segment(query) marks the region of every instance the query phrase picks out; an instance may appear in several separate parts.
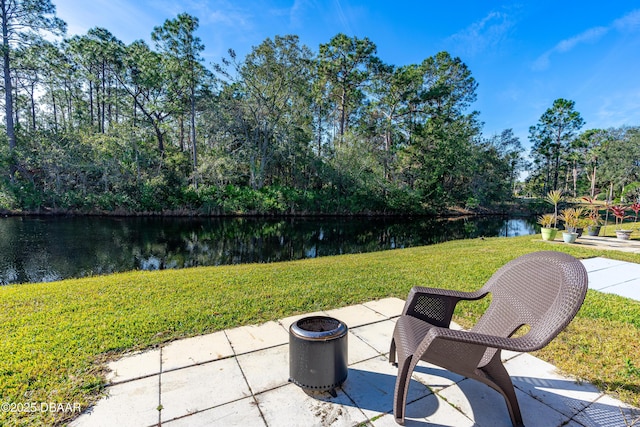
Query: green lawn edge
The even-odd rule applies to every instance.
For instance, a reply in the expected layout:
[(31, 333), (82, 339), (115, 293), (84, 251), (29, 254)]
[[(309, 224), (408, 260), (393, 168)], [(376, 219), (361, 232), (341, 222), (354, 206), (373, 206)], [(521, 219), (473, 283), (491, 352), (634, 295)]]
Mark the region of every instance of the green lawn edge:
[[(538, 235), (504, 238), (484, 238), (454, 241), (428, 246), (363, 254), (334, 256), (289, 262), (194, 268), (151, 272), (141, 271), (48, 283), (13, 285), (0, 288), (0, 403), (9, 404), (53, 402), (80, 404), (83, 410), (98, 400), (104, 394), (106, 363), (129, 351), (152, 348), (172, 340), (249, 324), (256, 324), (297, 314), (336, 308), (387, 297), (405, 298), (411, 287), (418, 285), (463, 290), (476, 290), (502, 265), (522, 254), (542, 250), (564, 251), (582, 259), (598, 256), (640, 263), (640, 255), (541, 241)], [(640, 341), (640, 302), (589, 290), (585, 303), (570, 326), (546, 348), (534, 354), (576, 378), (593, 383), (603, 390), (634, 406), (640, 406), (640, 357), (636, 347)], [(64, 425), (75, 414), (46, 411), (23, 412), (0, 411), (0, 425)], [(455, 320), (465, 326), (473, 324), (486, 307), (486, 303), (464, 303), (456, 309)]]

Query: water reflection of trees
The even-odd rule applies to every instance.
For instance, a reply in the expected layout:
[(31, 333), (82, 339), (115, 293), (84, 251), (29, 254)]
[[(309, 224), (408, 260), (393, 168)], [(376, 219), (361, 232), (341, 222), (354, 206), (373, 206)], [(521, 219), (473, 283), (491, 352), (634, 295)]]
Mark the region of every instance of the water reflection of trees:
[(430, 244), (461, 238), (535, 233), (535, 223), (519, 221), (510, 223), (501, 218), (463, 219), (454, 221), (425, 218), (407, 219), (337, 218), (322, 219), (222, 218), (200, 219), (172, 218), (103, 218), (89, 217), (67, 218), (17, 218), (0, 219), (0, 283), (38, 282), (140, 269), (150, 270), (210, 265), (282, 261), (340, 254), (368, 252)]

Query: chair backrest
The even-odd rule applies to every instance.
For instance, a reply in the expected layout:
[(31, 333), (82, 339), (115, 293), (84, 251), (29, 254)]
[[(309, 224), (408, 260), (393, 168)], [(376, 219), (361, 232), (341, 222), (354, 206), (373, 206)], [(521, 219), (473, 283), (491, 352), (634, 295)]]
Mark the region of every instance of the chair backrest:
[(562, 252), (544, 251), (524, 255), (506, 264), (495, 273), (482, 288), (491, 293), (492, 303), (471, 331), (506, 337), (510, 336), (523, 325), (528, 325), (530, 329), (526, 339), (528, 345), (542, 348), (569, 324), (582, 305), (588, 288), (588, 278), (586, 270), (581, 262), (572, 256)]

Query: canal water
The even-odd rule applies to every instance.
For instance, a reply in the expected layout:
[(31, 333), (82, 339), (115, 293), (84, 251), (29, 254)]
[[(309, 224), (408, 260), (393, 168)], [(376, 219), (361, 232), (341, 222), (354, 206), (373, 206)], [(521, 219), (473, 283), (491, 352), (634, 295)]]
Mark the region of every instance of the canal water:
[(0, 285), (30, 282), (41, 282), (135, 270), (150, 270), (258, 262), (273, 262), (342, 254), (368, 252), (426, 245), (457, 239), (498, 236), (506, 237), (536, 233), (538, 229), (534, 219), (491, 217), (452, 219), (416, 218), (411, 219), (349, 218), (181, 218), (48, 217), (0, 217)]

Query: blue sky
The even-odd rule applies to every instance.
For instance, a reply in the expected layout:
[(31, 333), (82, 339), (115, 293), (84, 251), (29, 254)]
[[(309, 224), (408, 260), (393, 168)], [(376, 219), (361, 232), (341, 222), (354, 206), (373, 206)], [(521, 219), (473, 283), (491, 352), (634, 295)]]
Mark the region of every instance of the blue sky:
[(102, 26), (127, 44), (138, 39), (150, 40), (152, 28), (184, 11), (198, 18), (201, 24), (197, 34), (205, 45), (204, 57), (207, 65), (219, 61), (231, 47), (242, 57), (254, 46), (275, 35), (297, 34), (302, 42), (317, 53), (319, 43), (326, 43), (339, 32), (352, 36), (367, 37), (377, 45), (377, 55), (385, 62), (399, 66), (416, 63), (444, 49), (466, 63), (478, 83), (477, 100), (471, 108), (480, 112), (484, 136), (490, 136), (511, 127), (527, 148), (528, 127), (534, 125), (557, 97), (573, 100), (586, 123), (583, 129), (616, 127), (624, 125), (640, 125), (640, 2), (615, 0), (605, 1), (559, 1), (512, 2), (464, 1), (296, 0), (90, 0), (51, 0), (57, 6), (57, 15), (68, 23), (68, 35), (85, 34), (91, 27)]

